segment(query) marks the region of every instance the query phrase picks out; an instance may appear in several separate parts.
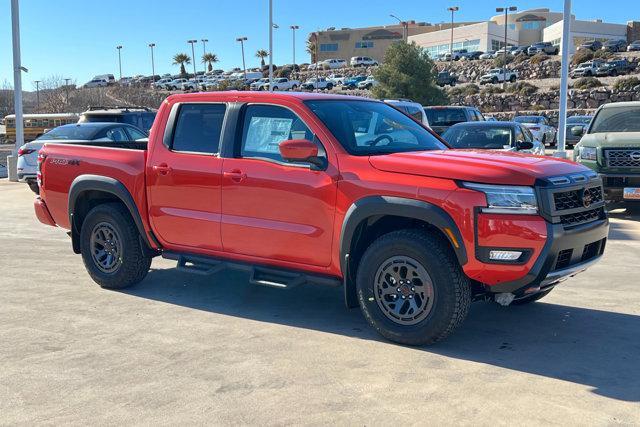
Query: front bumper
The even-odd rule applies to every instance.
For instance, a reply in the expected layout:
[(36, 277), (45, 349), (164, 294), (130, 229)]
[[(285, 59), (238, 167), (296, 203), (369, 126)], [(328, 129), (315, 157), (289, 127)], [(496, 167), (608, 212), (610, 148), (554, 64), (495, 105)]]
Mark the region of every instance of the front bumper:
[(599, 173), (599, 176), (602, 180), (605, 194), (605, 198), (607, 201), (620, 202), (624, 200), (623, 195), (624, 188), (636, 188), (640, 187), (640, 173)]
[(550, 287), (585, 270), (600, 260), (604, 251), (609, 229), (609, 222), (607, 217), (599, 220), (569, 228), (565, 228), (562, 224), (555, 224), (547, 223), (547, 240), (540, 254), (529, 273), (519, 280), (488, 286), (487, 290), (492, 293), (511, 293), (518, 295), (534, 292), (540, 289)]

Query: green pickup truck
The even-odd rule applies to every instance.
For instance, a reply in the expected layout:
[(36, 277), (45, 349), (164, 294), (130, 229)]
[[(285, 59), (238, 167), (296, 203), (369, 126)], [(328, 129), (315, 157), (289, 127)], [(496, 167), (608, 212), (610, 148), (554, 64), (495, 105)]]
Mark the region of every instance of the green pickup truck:
[(627, 207), (640, 207), (640, 102), (620, 102), (606, 104), (600, 107), (585, 132), (583, 127), (579, 126), (570, 129), (571, 133), (575, 136), (581, 136), (580, 142), (574, 147), (574, 160), (594, 170), (602, 177), (605, 191), (605, 199), (613, 205), (623, 204)]

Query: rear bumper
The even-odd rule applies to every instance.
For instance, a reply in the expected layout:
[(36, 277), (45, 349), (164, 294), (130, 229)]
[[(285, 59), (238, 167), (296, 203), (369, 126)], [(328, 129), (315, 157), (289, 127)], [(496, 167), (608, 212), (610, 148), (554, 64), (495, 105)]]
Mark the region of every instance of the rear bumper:
[(52, 226), (57, 226), (51, 215), (47, 207), (45, 202), (39, 196), (34, 199), (34, 208), (36, 216), (41, 223)]
[(538, 289), (552, 286), (566, 279), (584, 271), (599, 261), (602, 256), (605, 247), (609, 229), (609, 222), (606, 218), (589, 223), (569, 228), (565, 228), (562, 224), (555, 224), (547, 223), (547, 241), (531, 270), (522, 279), (502, 283), (487, 287), (487, 291), (494, 293), (513, 293), (517, 295), (534, 292)]

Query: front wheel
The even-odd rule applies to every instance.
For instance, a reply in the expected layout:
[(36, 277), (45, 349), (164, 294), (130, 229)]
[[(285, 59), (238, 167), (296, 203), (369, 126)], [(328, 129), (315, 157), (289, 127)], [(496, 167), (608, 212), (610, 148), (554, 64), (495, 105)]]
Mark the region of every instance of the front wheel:
[(414, 345), (431, 344), (444, 339), (462, 323), (468, 312), (471, 294), (468, 280), (462, 271), (456, 257), (444, 239), (418, 230), (399, 230), (382, 236), (372, 243), (363, 255), (356, 276), (356, 286), (359, 303), (364, 316), (372, 327), (385, 338), (401, 344)]
[(516, 81), (516, 79), (515, 75), (511, 75), (509, 79), (510, 82), (512, 83)]
[(116, 203), (100, 204), (92, 209), (87, 215), (82, 225), (80, 235), (80, 244), (83, 261), (88, 272), (92, 279), (102, 287), (110, 289), (122, 289), (140, 282), (147, 275), (151, 262), (151, 257), (144, 254), (138, 231), (128, 211), (121, 205)]

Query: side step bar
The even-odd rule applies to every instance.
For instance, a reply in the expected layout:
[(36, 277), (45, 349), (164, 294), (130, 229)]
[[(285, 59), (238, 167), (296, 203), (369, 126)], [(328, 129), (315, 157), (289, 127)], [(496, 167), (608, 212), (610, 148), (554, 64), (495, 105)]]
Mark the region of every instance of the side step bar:
[(282, 289), (290, 289), (307, 283), (317, 285), (337, 287), (342, 285), (342, 280), (335, 277), (311, 274), (298, 271), (265, 266), (254, 265), (246, 263), (231, 261), (200, 255), (196, 255), (173, 252), (163, 252), (162, 257), (168, 259), (177, 260), (177, 270), (202, 275), (211, 275), (227, 269), (243, 271), (250, 273), (249, 283), (256, 285), (272, 287)]

